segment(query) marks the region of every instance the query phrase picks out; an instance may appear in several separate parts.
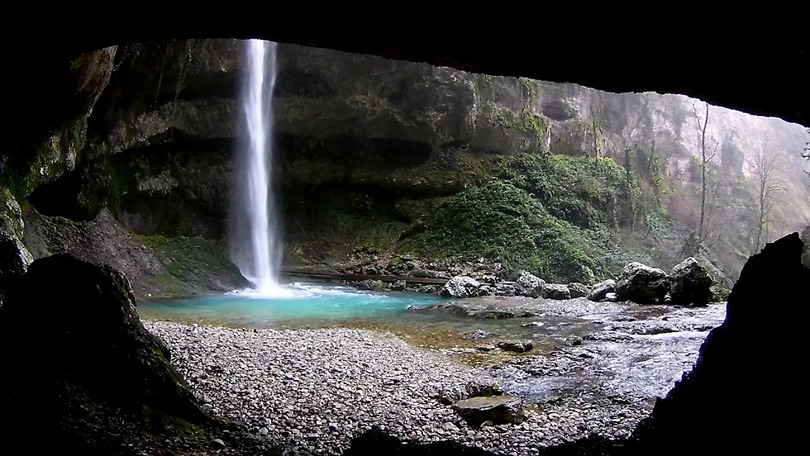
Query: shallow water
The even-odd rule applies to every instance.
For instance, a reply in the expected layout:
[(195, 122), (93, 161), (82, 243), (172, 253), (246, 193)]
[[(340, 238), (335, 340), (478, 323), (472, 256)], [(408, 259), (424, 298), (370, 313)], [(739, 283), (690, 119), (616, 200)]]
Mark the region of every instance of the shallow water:
[(425, 305), (441, 302), (443, 298), (428, 294), (388, 291), (384, 293), (365, 291), (343, 286), (326, 286), (314, 283), (296, 282), (285, 287), (285, 292), (272, 296), (262, 296), (249, 291), (200, 296), (180, 299), (143, 301), (138, 304), (138, 312), (143, 317), (149, 319), (234, 327), (261, 328), (311, 327), (332, 326), (336, 321), (355, 320), (372, 320), (390, 318), (407, 312), (407, 308), (412, 305)]
[[(145, 319), (251, 328), (309, 328), (346, 327), (393, 333), (413, 345), (439, 349), (462, 362), (482, 368), (499, 380), (504, 389), (532, 403), (544, 404), (568, 398), (596, 401), (607, 399), (650, 409), (656, 397), (662, 397), (696, 360), (699, 348), (709, 331), (724, 321), (725, 305), (715, 304), (700, 309), (661, 305), (645, 306), (629, 303), (592, 302), (582, 298), (559, 301), (519, 298), (476, 298), (463, 301), (461, 305), (473, 308), (517, 308), (530, 310), (538, 315), (531, 317), (494, 319), (480, 318), (452, 311), (411, 311), (408, 306), (423, 306), (449, 301), (436, 295), (387, 291), (383, 292), (360, 291), (350, 287), (308, 283), (294, 283), (285, 295), (269, 298), (246, 293), (233, 293), (176, 300), (141, 302), (137, 308)], [(535, 348), (526, 355), (494, 350), (499, 340), (530, 339)], [(469, 337), (477, 332), (485, 337)]]

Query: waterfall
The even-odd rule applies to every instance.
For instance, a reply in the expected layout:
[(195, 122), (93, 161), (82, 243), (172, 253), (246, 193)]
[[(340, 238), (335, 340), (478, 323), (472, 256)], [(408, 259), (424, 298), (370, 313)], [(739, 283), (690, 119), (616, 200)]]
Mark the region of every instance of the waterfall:
[(231, 259), (261, 295), (272, 296), (282, 292), (278, 280), (282, 249), (278, 226), (278, 217), (273, 186), (273, 146), (273, 121), (272, 98), (276, 75), (276, 43), (259, 40), (249, 40), (244, 43), (245, 69), (241, 85), (242, 131), (236, 158), (236, 178), (230, 222), (230, 239)]

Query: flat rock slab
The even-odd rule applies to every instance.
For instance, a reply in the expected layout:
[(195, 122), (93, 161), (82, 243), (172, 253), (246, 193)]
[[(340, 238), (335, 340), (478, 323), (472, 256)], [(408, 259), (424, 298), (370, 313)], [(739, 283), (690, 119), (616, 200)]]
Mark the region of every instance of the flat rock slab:
[(486, 421), (490, 421), (494, 424), (519, 424), (523, 422), (524, 418), (524, 414), (522, 402), (520, 398), (513, 396), (506, 395), (502, 396), (492, 396), (474, 397), (456, 402), (452, 407), (466, 422), (472, 426), (479, 426)]

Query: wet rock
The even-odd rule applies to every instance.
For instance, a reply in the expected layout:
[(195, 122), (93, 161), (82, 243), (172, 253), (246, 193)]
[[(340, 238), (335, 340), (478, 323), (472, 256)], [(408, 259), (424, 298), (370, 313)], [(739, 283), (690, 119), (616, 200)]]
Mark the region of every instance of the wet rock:
[(521, 324), (522, 327), (540, 327), (544, 326), (544, 323), (539, 321), (532, 321), (534, 322), (529, 322)]
[(403, 280), (398, 280), (393, 283), (390, 288), (391, 290), (400, 291), (407, 289), (406, 288), (406, 282)]
[(592, 290), (587, 297), (589, 300), (597, 302), (601, 301), (605, 299), (608, 293), (615, 293), (616, 283), (613, 279), (609, 279), (602, 282), (596, 283), (592, 288)]
[(542, 297), (546, 299), (552, 299), (559, 300), (570, 299), (571, 295), (569, 290), (567, 286), (562, 284), (545, 284), (542, 291)]
[(515, 284), (506, 283), (498, 283), (495, 287), (496, 290), (495, 293), (496, 296), (505, 296), (509, 297), (517, 295), (516, 294)]
[(708, 303), (712, 297), (711, 286), (713, 281), (706, 268), (699, 264), (695, 258), (689, 257), (674, 267), (670, 274), (671, 285), (669, 293), (672, 303), (685, 305), (689, 304), (696, 305), (704, 305)]
[(544, 285), (545, 287), (545, 281), (537, 277), (530, 273), (523, 271), (519, 276), (516, 281), (514, 286), (516, 295), (538, 298), (542, 296)]
[(473, 278), (466, 276), (456, 276), (451, 279), (445, 284), (440, 293), (444, 297), (462, 298), (474, 297), (478, 295), (478, 290), (481, 284)]
[(498, 348), (507, 351), (518, 353), (522, 353), (530, 351), (533, 347), (533, 342), (526, 340), (522, 341), (503, 341), (498, 343)]
[(465, 385), (465, 392), (467, 393), (467, 397), (492, 396), (498, 396), (503, 394), (504, 392), (500, 385), (495, 381), (485, 381), (477, 379), (470, 382)]
[(490, 421), (494, 424), (519, 424), (523, 422), (524, 418), (523, 404), (521, 398), (505, 395), (504, 396), (484, 397), (476, 397), (456, 402), (452, 407), (467, 423), (473, 426), (478, 426), (486, 421)]
[(379, 291), (384, 289), (385, 285), (382, 281), (378, 280), (367, 279), (362, 281), (357, 282), (353, 285), (359, 290), (370, 290)]
[(495, 336), (496, 334), (491, 332), (485, 331), (481, 329), (478, 329), (474, 331), (463, 336), (464, 340), (483, 340)]
[(454, 403), (467, 398), (467, 394), (465, 390), (457, 386), (453, 386), (455, 387), (443, 389), (436, 393), (436, 399), (442, 404), (446, 405), (450, 405)]
[(497, 288), (493, 286), (489, 285), (481, 285), (481, 286), (478, 290), (478, 295), (481, 296), (493, 296), (497, 294)]
[(569, 290), (571, 299), (572, 298), (587, 297), (591, 292), (591, 288), (584, 284), (576, 282), (568, 284), (567, 286)]
[(653, 268), (638, 262), (632, 262), (625, 266), (616, 287), (616, 292), (619, 300), (629, 300), (641, 304), (661, 302), (669, 291), (670, 287), (670, 282), (668, 277), (664, 271), (658, 268)]

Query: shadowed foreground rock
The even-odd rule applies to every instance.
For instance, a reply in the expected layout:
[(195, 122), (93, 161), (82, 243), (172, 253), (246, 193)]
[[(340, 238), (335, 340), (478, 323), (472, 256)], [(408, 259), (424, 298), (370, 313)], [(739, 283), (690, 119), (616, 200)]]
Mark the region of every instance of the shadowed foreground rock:
[(763, 251), (749, 259), (729, 297), (725, 322), (710, 333), (703, 345), (696, 365), (668, 394), (666, 398), (658, 401), (650, 417), (641, 422), (631, 438), (631, 446), (637, 454), (680, 454), (700, 452), (706, 454), (790, 454), (802, 438), (805, 420), (799, 417), (808, 407), (806, 383), (798, 373), (807, 355), (806, 327), (810, 308), (805, 286), (810, 282), (810, 270), (801, 265), (803, 244), (796, 232), (766, 246)]
[[(187, 454), (209, 447), (228, 425), (213, 419), (201, 411), (183, 379), (170, 363), (167, 347), (143, 327), (135, 310), (135, 302), (129, 283), (122, 273), (109, 266), (84, 262), (66, 255), (57, 255), (35, 261), (8, 296), (0, 310), (0, 398), (3, 417), (0, 433), (4, 454), (36, 454), (59, 447), (59, 453), (104, 454), (127, 454), (145, 451), (150, 454)], [(235, 425), (230, 431), (232, 436), (243, 435)]]

